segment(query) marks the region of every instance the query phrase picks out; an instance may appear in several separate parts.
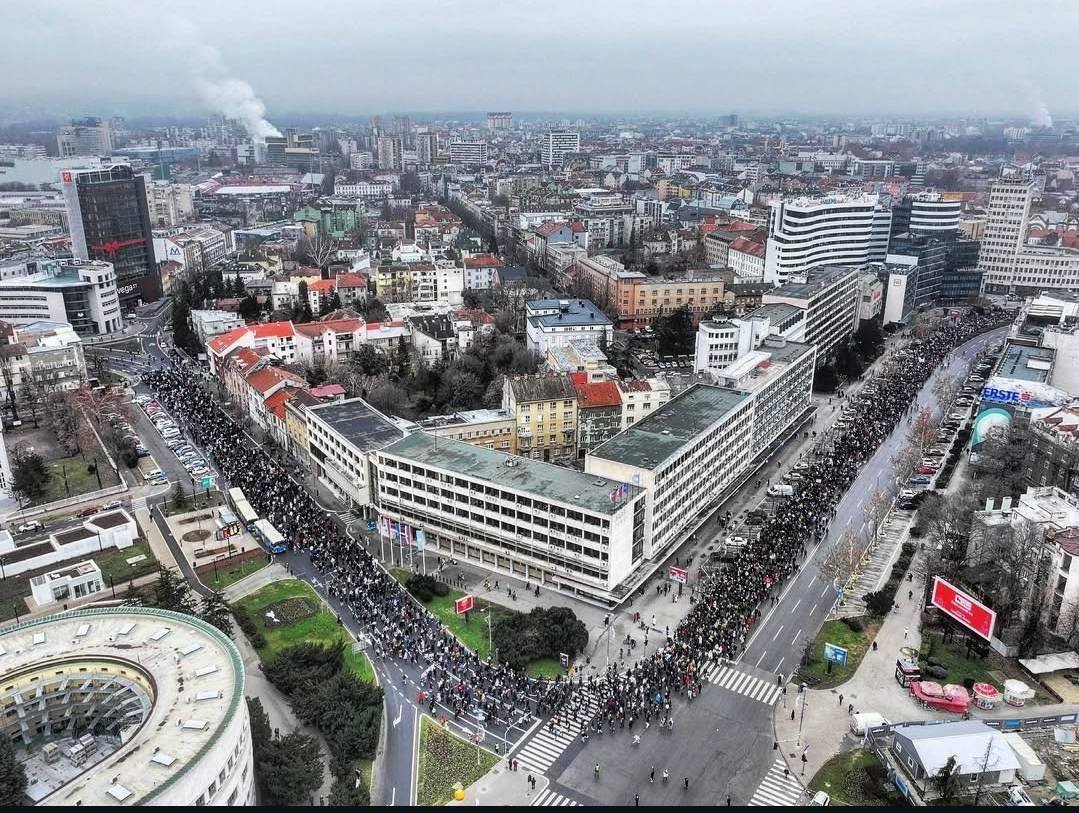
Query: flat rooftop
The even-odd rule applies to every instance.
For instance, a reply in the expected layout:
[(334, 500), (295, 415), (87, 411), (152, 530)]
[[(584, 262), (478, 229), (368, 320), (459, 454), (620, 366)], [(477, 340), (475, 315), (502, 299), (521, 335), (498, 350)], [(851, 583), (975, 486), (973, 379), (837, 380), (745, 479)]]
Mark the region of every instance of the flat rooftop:
[(782, 297), (802, 299), (808, 299), (852, 272), (861, 271), (857, 266), (830, 266), (809, 271), (806, 276), (806, 282), (790, 282), (765, 293), (763, 297)]
[(1008, 343), (995, 375), (1000, 377), (1042, 383), (1048, 383), (1056, 352), (1053, 348), (1032, 347), (1018, 344)]
[(342, 435), (354, 446), (363, 451), (381, 448), (401, 438), (404, 432), (360, 398), (356, 398), (308, 408), (309, 412), (328, 424), (336, 431)]
[(640, 421), (599, 446), (588, 455), (651, 471), (712, 425), (744, 403), (751, 396), (747, 392), (702, 384), (697, 384), (676, 397)]
[[(508, 488), (544, 499), (602, 514), (612, 514), (624, 506), (625, 500), (611, 501), (611, 493), (620, 483), (591, 474), (446, 438), (437, 437), (424, 432), (416, 432), (384, 448), (382, 452), (419, 464), (428, 465), (497, 486)], [(628, 500), (642, 490), (629, 485)]]
[[(46, 805), (126, 806), (150, 803), (158, 791), (180, 779), (238, 713), (244, 700), (245, 675), (238, 651), (225, 635), (194, 617), (153, 608), (109, 607), (71, 611), (39, 618), (0, 629), (0, 662), (5, 676), (35, 670), (47, 671), (60, 665), (106, 659), (126, 663), (133, 672), (149, 675), (155, 692), (147, 716), (128, 740), (104, 759), (73, 776), (64, 776), (61, 788), (49, 787), (50, 776), (39, 776), (45, 786), (27, 789)], [(128, 792), (123, 801), (109, 791), (116, 786)]]

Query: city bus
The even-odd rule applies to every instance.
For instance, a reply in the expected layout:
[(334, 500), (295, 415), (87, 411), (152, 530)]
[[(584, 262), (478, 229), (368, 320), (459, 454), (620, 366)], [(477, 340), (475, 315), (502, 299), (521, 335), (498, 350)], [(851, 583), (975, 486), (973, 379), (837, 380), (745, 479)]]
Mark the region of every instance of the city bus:
[(286, 552), (288, 548), (284, 538), (268, 520), (264, 519), (259, 519), (252, 525), (252, 531), (255, 536), (263, 547), (271, 553), (278, 554)]
[(242, 525), (249, 530), (258, 521), (258, 516), (239, 487), (234, 487), (229, 489), (228, 494), (229, 499)]

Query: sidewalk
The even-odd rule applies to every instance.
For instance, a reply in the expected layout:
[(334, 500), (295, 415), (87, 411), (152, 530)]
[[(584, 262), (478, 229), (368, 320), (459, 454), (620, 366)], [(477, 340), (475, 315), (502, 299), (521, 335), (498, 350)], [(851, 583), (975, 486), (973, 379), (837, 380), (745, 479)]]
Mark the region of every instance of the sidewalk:
[(530, 775), (526, 770), (511, 771), (507, 760), (503, 758), (486, 774), (466, 789), (464, 799), (460, 802), (453, 800), (448, 802), (446, 806), (528, 806), (550, 785), (550, 780), (542, 774), (536, 773), (531, 774), (536, 780), (536, 790), (532, 791), (526, 777)]

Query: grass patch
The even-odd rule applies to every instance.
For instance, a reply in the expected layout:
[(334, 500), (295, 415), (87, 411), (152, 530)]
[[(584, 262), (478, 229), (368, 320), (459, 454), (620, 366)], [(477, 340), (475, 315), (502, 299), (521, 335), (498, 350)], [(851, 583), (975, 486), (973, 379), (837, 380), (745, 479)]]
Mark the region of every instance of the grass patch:
[[(808, 665), (802, 668), (801, 672), (808, 677), (813, 689), (826, 689), (838, 686), (846, 681), (854, 674), (879, 629), (881, 621), (877, 619), (866, 618), (862, 620), (864, 630), (860, 632), (852, 630), (844, 621), (834, 620), (825, 623), (811, 644)], [(831, 673), (828, 673), (828, 663), (823, 659), (824, 643), (830, 643), (846, 649), (848, 653), (846, 665), (832, 664)]]
[(496, 764), (499, 758), (493, 754), (456, 736), (440, 726), (425, 714), (421, 719), (417, 789), (417, 805), (422, 806), (436, 806), (444, 804), (452, 799), (456, 784), (465, 789), (478, 780)]
[(554, 678), (558, 676), (564, 676), (565, 672), (558, 660), (551, 658), (547, 658), (534, 661), (527, 666), (527, 674), (532, 677), (543, 678)]
[(820, 791), (828, 792), (832, 805), (877, 806), (900, 804), (900, 797), (887, 781), (886, 770), (870, 751), (859, 749), (837, 755), (826, 762), (813, 777), (808, 786), (810, 794)]
[(179, 507), (175, 506), (173, 499), (175, 491), (175, 485), (172, 486), (166, 496), (166, 500), (160, 504), (166, 517), (178, 514), (193, 513), (197, 510), (205, 510), (209, 508), (224, 505), (225, 501), (220, 491), (210, 490), (208, 505), (205, 490), (196, 489), (197, 501), (192, 499), (190, 488), (190, 479), (183, 483), (186, 490), (186, 500), (183, 506)]
[(209, 582), (209, 586), (214, 590), (219, 592), (243, 578), (269, 565), (267, 558), (263, 556), (226, 568), (218, 565), (216, 578)]
[(115, 472), (109, 467), (102, 454), (98, 461), (98, 469), (101, 476), (101, 485), (98, 484), (97, 474), (87, 470), (88, 462), (80, 456), (76, 456), (48, 461), (45, 466), (51, 475), (42, 494), (30, 502), (29, 506), (41, 505), (110, 487), (118, 483)]
[[(130, 580), (159, 570), (160, 566), (153, 554), (148, 543), (140, 542), (127, 548), (121, 549), (113, 548), (91, 556), (101, 570), (104, 582), (107, 586), (110, 582), (110, 578), (118, 585)], [(141, 555), (146, 557), (133, 564), (129, 564), (127, 560)]]
[[(286, 579), (269, 584), (236, 602), (236, 606), (248, 614), (265, 639), (265, 645), (257, 650), (260, 658), (264, 662), (271, 660), (282, 650), (300, 643), (317, 643), (330, 646), (341, 640), (345, 643), (345, 660), (352, 672), (364, 682), (375, 683), (374, 671), (363, 652), (352, 652), (353, 640), (346, 630), (338, 624), (335, 615), (326, 608), (321, 599), (307, 583), (296, 579)], [(272, 625), (264, 614), (266, 610), (289, 599), (306, 601), (318, 608), (317, 612), (284, 625)]]

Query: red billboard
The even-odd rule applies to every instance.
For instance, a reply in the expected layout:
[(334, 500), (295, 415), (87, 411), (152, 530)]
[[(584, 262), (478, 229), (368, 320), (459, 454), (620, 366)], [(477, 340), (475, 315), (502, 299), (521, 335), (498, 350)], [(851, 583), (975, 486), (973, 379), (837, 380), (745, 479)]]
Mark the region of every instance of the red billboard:
[(467, 595), (455, 600), (455, 610), (456, 614), (463, 614), (472, 610), (474, 605), (474, 597), (470, 595)]
[(683, 584), (687, 584), (688, 578), (688, 571), (685, 569), (673, 566), (669, 566), (669, 580)]
[(997, 614), (988, 607), (939, 577), (935, 576), (931, 600), (931, 604), (987, 641), (992, 637)]

